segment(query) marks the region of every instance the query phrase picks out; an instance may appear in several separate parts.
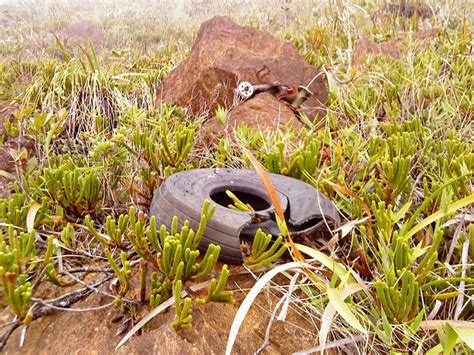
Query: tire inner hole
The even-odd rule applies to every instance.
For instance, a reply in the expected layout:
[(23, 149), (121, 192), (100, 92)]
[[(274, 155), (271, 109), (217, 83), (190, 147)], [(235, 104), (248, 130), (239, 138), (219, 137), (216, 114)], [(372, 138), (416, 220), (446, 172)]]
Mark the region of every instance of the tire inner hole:
[[(249, 204), (256, 211), (260, 211), (268, 209), (271, 205), (264, 199), (256, 195), (249, 192), (245, 192), (228, 189), (230, 191), (242, 202), (245, 204)], [(222, 190), (224, 191), (219, 191), (214, 193), (210, 195), (212, 201), (224, 207), (228, 208), (229, 205), (234, 204), (233, 200), (226, 194), (226, 190)]]

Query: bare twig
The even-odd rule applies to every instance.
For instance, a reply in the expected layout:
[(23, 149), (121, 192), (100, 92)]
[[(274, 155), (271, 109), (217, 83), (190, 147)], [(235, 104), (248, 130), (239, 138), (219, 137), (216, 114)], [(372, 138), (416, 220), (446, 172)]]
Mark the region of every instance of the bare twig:
[(279, 309), (286, 298), (286, 293), (278, 302), (275, 307), (271, 315), (265, 332), (265, 336), (264, 341), (257, 351), (255, 353), (256, 355), (260, 355), (270, 343), (270, 336), (271, 328), (275, 319), (276, 319), (276, 314)]
[(20, 324), (18, 320), (17, 320), (9, 330), (7, 330), (7, 332), (0, 337), (0, 350), (4, 350), (3, 349), (6, 344), (6, 343), (13, 332)]
[[(48, 306), (44, 305), (39, 308), (33, 308), (33, 312), (32, 321), (42, 317), (50, 314), (58, 310), (59, 307), (61, 311), (62, 310), (80, 301), (90, 294), (94, 290), (94, 287), (98, 286), (106, 282), (112, 278), (112, 276), (108, 276), (105, 278), (100, 280), (93, 284), (62, 296), (48, 301)], [(13, 326), (3, 334), (0, 338), (0, 350), (3, 349), (12, 333), (22, 324), (19, 319), (15, 321), (9, 323)]]
[(293, 275), (293, 276), (290, 282), (287, 293), (284, 295), (285, 301), (282, 307), (282, 309), (278, 317), (278, 321), (279, 320), (285, 321), (289, 305), (290, 300), (297, 280), (301, 273), (297, 272)]
[(453, 236), (452, 240), (445, 262), (448, 263), (449, 263), (454, 251), (456, 245), (461, 234), (462, 228), (464, 224), (464, 218), (466, 214), (465, 212), (464, 215), (459, 222), (459, 223)]
[(104, 309), (114, 305), (114, 302), (108, 303), (108, 304), (90, 308), (80, 308), (82, 309), (75, 308), (61, 307), (55, 306), (44, 301), (44, 300), (37, 298), (32, 298), (33, 301), (39, 303), (48, 308), (50, 308), (54, 310), (62, 311), (75, 312), (81, 312), (79, 313), (86, 312), (95, 311)]
[(10, 321), (2, 324), (0, 324), (0, 328), (3, 328), (13, 324), (17, 322), (17, 318), (16, 315), (13, 319), (13, 320)]
[[(459, 320), (459, 316), (460, 316), (464, 307), (463, 302), (464, 298), (465, 286), (465, 282), (464, 280), (460, 282), (459, 289), (459, 294), (457, 298), (456, 306), (454, 314), (454, 320)], [(470, 239), (467, 237), (463, 245), (462, 252), (461, 260), (462, 264), (461, 277), (464, 278), (466, 277), (467, 265), (468, 263)]]
[(328, 343), (323, 346), (319, 345), (315, 347), (293, 353), (293, 355), (304, 355), (313, 353), (320, 352), (324, 349), (328, 349), (350, 344), (355, 344), (355, 343), (365, 339), (366, 338), (362, 335), (358, 335), (353, 337), (349, 337)]
[[(68, 272), (64, 271), (64, 274), (68, 276), (79, 283), (85, 286), (91, 290), (97, 293), (99, 293), (111, 298), (115, 299), (118, 297), (117, 296), (107, 292), (100, 290), (94, 286), (90, 285)], [(124, 297), (121, 297), (121, 301), (131, 304), (138, 304), (138, 302)]]
[(86, 268), (82, 267), (84, 268), (75, 268), (59, 272), (59, 274), (76, 273), (113, 273), (113, 270), (110, 268)]

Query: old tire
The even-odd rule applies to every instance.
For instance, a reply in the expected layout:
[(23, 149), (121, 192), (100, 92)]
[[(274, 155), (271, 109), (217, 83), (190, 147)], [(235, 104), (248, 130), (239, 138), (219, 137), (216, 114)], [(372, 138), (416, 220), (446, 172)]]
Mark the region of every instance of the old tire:
[[(207, 198), (216, 204), (216, 211), (206, 228), (200, 249), (205, 250), (210, 243), (221, 245), (220, 259), (228, 263), (241, 264), (243, 260), (239, 239), (253, 236), (257, 228), (262, 228), (265, 232), (277, 235), (279, 231), (275, 221), (268, 218), (258, 223), (252, 223), (252, 214), (245, 212), (235, 211), (226, 207), (230, 202), (224, 191), (230, 190), (236, 194), (242, 201), (250, 203), (254, 208), (257, 214), (263, 216), (271, 216), (274, 211), (273, 205), (269, 199), (260, 180), (254, 171), (230, 169), (196, 169), (177, 173), (166, 179), (154, 195), (151, 205), (150, 214), (156, 217), (158, 224), (164, 224), (170, 226), (172, 218), (177, 215), (180, 227), (185, 220), (189, 220), (190, 227), (197, 231), (199, 224), (202, 204)], [(308, 234), (316, 228), (327, 228), (327, 225), (336, 226), (340, 223), (338, 212), (332, 202), (307, 183), (285, 176), (274, 174), (269, 174), (278, 194), (291, 234)]]

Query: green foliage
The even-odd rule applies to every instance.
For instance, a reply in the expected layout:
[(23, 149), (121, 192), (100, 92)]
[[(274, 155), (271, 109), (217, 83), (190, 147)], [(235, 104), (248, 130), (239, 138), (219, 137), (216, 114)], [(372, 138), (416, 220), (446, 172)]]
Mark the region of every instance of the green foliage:
[(92, 220), (91, 219), (89, 215), (86, 215), (84, 221), (89, 231), (96, 240), (102, 244), (102, 246), (107, 247), (111, 245), (109, 237), (100, 233), (95, 229), (94, 225), (94, 221)]
[(210, 201), (206, 200), (202, 207), (200, 224), (196, 233), (188, 227), (188, 223), (186, 220), (178, 234), (178, 221), (176, 217), (173, 220), (171, 228), (169, 232), (162, 226), (160, 229), (160, 238), (158, 243), (156, 237), (151, 239), (156, 242), (150, 243), (159, 245), (158, 250), (162, 252), (159, 255), (158, 263), (160, 270), (168, 279), (173, 280), (182, 278), (187, 279), (194, 277), (199, 280), (205, 279), (213, 269), (218, 259), (220, 251), (220, 247), (212, 244), (209, 245), (203, 258), (199, 263), (197, 260), (200, 254), (197, 249), (202, 238), (207, 222), (211, 219), (215, 209), (215, 205), (211, 207)]
[(258, 229), (255, 235), (252, 245), (251, 252), (250, 256), (245, 259), (245, 263), (249, 268), (253, 269), (257, 269), (261, 267), (266, 266), (280, 258), (287, 251), (287, 247), (285, 243), (283, 243), (283, 238), (284, 237), (280, 236), (272, 242), (273, 236), (270, 234), (266, 234), (260, 229)]
[(22, 321), (28, 323), (27, 317), (31, 302), (32, 292), (32, 286), (28, 279), (28, 272), (36, 265), (37, 255), (37, 251), (33, 232), (17, 234), (13, 227), (8, 227), (7, 241), (0, 228), (0, 280), (2, 287), (4, 302), (15, 315)]
[(60, 239), (64, 246), (68, 248), (74, 249), (76, 246), (76, 234), (73, 226), (69, 223), (68, 223), (65, 228), (61, 231), (60, 235)]
[(8, 305), (11, 311), (25, 324), (29, 322), (28, 312), (30, 308), (32, 293), (32, 287), (31, 282), (27, 281), (29, 276), (25, 274), (18, 274), (15, 272), (8, 272), (2, 267), (0, 267), (0, 280), (4, 296), (4, 304)]
[[(52, 236), (48, 237), (47, 247), (45, 253), (43, 257), (43, 266), (45, 269), (45, 275), (48, 280), (49, 281), (58, 286), (63, 286), (65, 285), (62, 281), (60, 277), (57, 273), (55, 267), (52, 257), (57, 254), (57, 239)], [(69, 228), (69, 232), (65, 232), (68, 233), (73, 233), (75, 232), (68, 223), (68, 227), (65, 228), (65, 230)]]
[(195, 301), (200, 304), (212, 302), (219, 302), (233, 304), (236, 302), (232, 292), (224, 290), (228, 278), (229, 272), (227, 265), (224, 265), (221, 270), (221, 273), (218, 282), (214, 277), (211, 281), (208, 290), (208, 295), (204, 298), (199, 298)]
[(394, 274), (391, 281), (386, 282), (382, 281), (376, 281), (374, 284), (377, 294), (377, 296), (386, 315), (391, 323), (400, 324), (413, 319), (419, 312), (419, 303), (420, 288), (418, 282), (415, 281), (415, 276), (411, 271), (404, 269), (398, 271), (402, 272), (397, 281)]
[(121, 269), (113, 257), (109, 249), (105, 249), (105, 254), (115, 274), (118, 279), (120, 284), (120, 288), (119, 295), (124, 296), (130, 287), (130, 278), (131, 274), (130, 261), (127, 260), (126, 253), (122, 251), (120, 256), (121, 260)]
[[(382, 58), (368, 68), (370, 75), (363, 74), (345, 87), (333, 82), (336, 89), (331, 95), (331, 108), (327, 115), (325, 128), (302, 133), (303, 139), (295, 140), (293, 133), (258, 134), (247, 127), (237, 127), (238, 140), (243, 145), (250, 148), (269, 171), (307, 180), (336, 202), (338, 208), (352, 221), (360, 221), (356, 228), (351, 227), (352, 243), (338, 243), (346, 251), (338, 255), (363, 275), (374, 296), (376, 307), (363, 302), (365, 309), (372, 308), (371, 315), (389, 329), (389, 335), (396, 329), (403, 329), (403, 344), (408, 344), (420, 320), (420, 314), (428, 314), (441, 303), (443, 311), (438, 314), (451, 314), (453, 298), (459, 296), (458, 288), (463, 281), (467, 286), (463, 293), (472, 294), (471, 269), (468, 265), (464, 275), (460, 265), (464, 240), (469, 235), (465, 223), (461, 222), (458, 242), (451, 246), (451, 239), (454, 229), (447, 222), (462, 217), (469, 207), (468, 197), (472, 195), (473, 154), (469, 120), (472, 114), (468, 112), (459, 113), (447, 97), (464, 103), (468, 93), (465, 73), (458, 78), (442, 76), (443, 84), (433, 88), (433, 82), (438, 81), (441, 69), (437, 60), (448, 52), (416, 53), (413, 63)], [(213, 156), (217, 166), (232, 165), (236, 160), (249, 167), (248, 159), (226, 139), (219, 141)], [(429, 98), (414, 99), (408, 94), (426, 90), (434, 92)], [(453, 85), (453, 80), (463, 88), (455, 94), (444, 89)], [(390, 336), (383, 340), (389, 347), (394, 345)], [(408, 70), (416, 77), (408, 79), (403, 73)], [(374, 326), (373, 331), (381, 337), (382, 332)], [(305, 41), (300, 40), (301, 49), (305, 47)]]
[(132, 206), (129, 211), (129, 218), (130, 230), (127, 235), (129, 240), (137, 254), (144, 259), (146, 259), (149, 252), (148, 240), (145, 235), (145, 227), (146, 221), (143, 212), (136, 213), (136, 209)]
[(189, 296), (185, 298), (181, 304), (182, 281), (178, 280), (175, 284), (174, 291), (174, 302), (177, 320), (171, 324), (176, 331), (184, 330), (188, 329), (192, 327), (191, 320), (192, 322), (192, 300)]
[(58, 286), (63, 286), (65, 285), (58, 274), (57, 273), (55, 269), (54, 262), (53, 264), (52, 262), (48, 264), (45, 269), (45, 275), (48, 280), (49, 281), (54, 284)]
[(29, 208), (29, 204), (27, 203), (27, 199), (25, 195), (20, 193), (12, 195), (10, 199), (0, 199), (0, 219), (6, 223), (22, 227), (26, 227), (26, 219), (28, 212)]
[[(128, 215), (120, 215), (117, 222), (109, 216), (105, 218), (105, 233), (101, 233), (95, 228), (94, 223), (87, 215), (84, 222), (92, 236), (105, 248), (104, 252), (120, 284), (119, 296), (124, 296), (130, 288), (131, 270), (125, 251), (121, 250), (121, 269), (109, 248), (113, 246), (119, 249), (126, 249), (130, 247), (140, 258), (140, 285), (142, 301), (145, 300), (147, 284), (146, 280), (147, 272), (147, 264), (151, 262), (159, 270), (151, 273), (150, 288), (148, 292), (149, 305), (154, 308), (171, 297), (173, 289), (190, 279), (200, 281), (205, 280), (215, 268), (220, 252), (220, 247), (212, 244), (209, 245), (203, 258), (197, 249), (203, 236), (206, 225), (212, 217), (216, 207), (207, 200), (202, 205), (200, 224), (196, 232), (189, 227), (189, 221), (184, 221), (180, 229), (178, 220), (175, 216), (169, 229), (164, 225), (157, 228), (155, 215), (148, 219), (144, 212), (137, 212), (135, 207), (130, 207)], [(208, 302), (214, 301), (234, 303), (232, 293), (228, 291), (223, 291), (228, 277), (228, 270), (225, 266), (218, 283), (214, 278), (211, 282)], [(178, 319), (175, 325), (176, 329), (186, 329), (191, 327), (190, 309), (191, 303), (185, 300), (182, 308), (177, 306)]]
[(473, 329), (466, 328), (464, 329), (448, 323), (440, 325), (437, 329), (438, 337), (439, 337), (440, 343), (426, 352), (427, 355), (433, 355), (442, 353), (444, 355), (456, 353), (469, 353), (470, 351), (464, 345), (464, 343), (469, 347), (471, 351), (474, 349), (474, 344), (472, 336), (474, 335)]
[(153, 272), (151, 278), (151, 287), (149, 295), (150, 302), (150, 307), (154, 308), (156, 307), (165, 300), (171, 297), (172, 291), (173, 283), (167, 280), (165, 274), (158, 278), (158, 272)]
[[(44, 277), (60, 287), (64, 285), (56, 271), (53, 258), (57, 251), (56, 238), (52, 236), (48, 237), (47, 244), (42, 257), (40, 257), (41, 249), (37, 244), (34, 230), (27, 232), (17, 232), (26, 228), (32, 228), (45, 224), (53, 226), (54, 222), (49, 213), (49, 207), (47, 201), (43, 201), (41, 205), (31, 200), (23, 193), (15, 193), (7, 200), (0, 200), (0, 249), (0, 277), (4, 298), (4, 302), (15, 315), (24, 323), (29, 323), (31, 316), (29, 310), (31, 305), (32, 285), (30, 281), (31, 275), (38, 271), (44, 270)], [(74, 231), (69, 224), (61, 234), (61, 240), (71, 243), (75, 242)]]
[(190, 152), (193, 145), (195, 131), (193, 127), (185, 124), (180, 124), (176, 123), (174, 127), (174, 131), (169, 132), (168, 127), (164, 120), (161, 121), (161, 146), (160, 151), (163, 162), (167, 166), (164, 171), (166, 176), (169, 176), (179, 171), (181, 165)]
[[(132, 117), (126, 117), (126, 121), (130, 120), (131, 130), (129, 134), (132, 141), (128, 144), (124, 144), (123, 139), (117, 140), (117, 144), (124, 147), (136, 157), (144, 161), (146, 165), (138, 167), (138, 174), (141, 183), (147, 187), (147, 193), (152, 193), (156, 185), (158, 176), (168, 176), (180, 171), (192, 168), (193, 164), (188, 164), (189, 156), (193, 148), (195, 132), (195, 125), (190, 123), (178, 122), (183, 119), (183, 110), (176, 107), (162, 104), (159, 109), (159, 116), (155, 118), (158, 121), (151, 121), (145, 117), (146, 111), (130, 110), (129, 115)], [(143, 121), (143, 124), (137, 126), (137, 122)], [(153, 116), (158, 116), (155, 112)]]
[[(199, 281), (206, 279), (215, 267), (220, 251), (220, 247), (210, 244), (203, 258), (199, 261), (200, 252), (197, 248), (202, 238), (206, 226), (215, 211), (215, 205), (211, 206), (210, 201), (206, 200), (202, 207), (200, 224), (196, 233), (190, 228), (187, 220), (178, 232), (178, 219), (174, 217), (169, 231), (162, 225), (158, 233), (153, 216), (150, 223), (151, 229), (146, 234), (150, 243), (158, 253), (157, 262), (162, 275), (159, 279), (157, 273), (152, 274), (151, 290), (149, 294), (151, 307), (155, 307), (171, 296), (171, 289), (174, 284), (175, 303), (177, 320), (172, 326), (178, 330), (191, 328), (191, 298), (186, 298), (181, 306), (180, 294), (183, 281), (193, 278)], [(214, 278), (209, 287), (209, 301), (233, 303), (232, 293), (228, 291), (223, 291), (228, 277), (228, 268), (224, 266), (217, 286)]]
[(254, 208), (249, 204), (244, 203), (238, 199), (238, 197), (233, 193), (229, 190), (224, 191), (228, 197), (233, 201), (233, 204), (228, 204), (228, 208), (238, 211), (253, 213), (255, 212)]
[(115, 243), (119, 247), (121, 247), (124, 234), (125, 231), (128, 226), (129, 220), (129, 216), (125, 215), (120, 215), (117, 223), (111, 216), (107, 216), (106, 221), (106, 230), (107, 234), (111, 239), (113, 243)]
[(228, 111), (225, 107), (218, 105), (216, 111), (215, 109), (215, 114), (220, 124), (224, 126), (226, 125), (226, 123)]
[(74, 166), (71, 161), (68, 161), (58, 167), (54, 168), (45, 168), (42, 174), (36, 174), (35, 178), (31, 183), (40, 195), (49, 199), (63, 208), (65, 211), (74, 216), (84, 216), (87, 214), (99, 214), (101, 211), (100, 200), (102, 196), (102, 187), (96, 172), (94, 168), (82, 168)]
[(4, 268), (6, 272), (25, 273), (30, 269), (35, 267), (36, 263), (38, 251), (36, 247), (34, 232), (24, 233), (23, 232), (18, 235), (17, 231), (10, 225), (6, 236), (4, 236), (0, 228), (0, 265)]

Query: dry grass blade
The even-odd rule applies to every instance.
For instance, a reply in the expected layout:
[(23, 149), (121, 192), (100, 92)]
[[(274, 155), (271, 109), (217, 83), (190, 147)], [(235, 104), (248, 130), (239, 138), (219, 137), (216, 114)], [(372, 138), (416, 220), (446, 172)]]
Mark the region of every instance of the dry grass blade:
[[(281, 230), (282, 228), (282, 224), (284, 230), (281, 231), (284, 236), (286, 237), (291, 248), (290, 249), (292, 256), (297, 260), (301, 262), (305, 262), (305, 259), (299, 251), (292, 239), (290, 234), (287, 228), (285, 219), (283, 211), (278, 196), (277, 192), (265, 169), (259, 161), (255, 158), (251, 152), (244, 147), (241, 147), (247, 156), (254, 167), (258, 176), (262, 182), (267, 193), (275, 208), (275, 211), (279, 219), (279, 225)], [(310, 272), (310, 276), (313, 276)]]
[(371, 214), (371, 210), (370, 208), (363, 199), (356, 194), (350, 190), (344, 187), (329, 181), (326, 181), (326, 183), (337, 191), (344, 194), (354, 198), (355, 199), (359, 202), (368, 216), (372, 215)]
[(440, 210), (434, 213), (421, 221), (409, 231), (407, 233), (406, 238), (410, 238), (418, 232), (430, 224), (438, 220), (451, 214), (464, 207), (474, 204), (474, 194), (465, 197), (451, 204), (444, 210)]
[[(457, 302), (454, 314), (454, 320), (458, 320), (464, 308), (464, 304), (463, 302), (465, 295), (466, 284), (464, 280), (460, 282), (459, 289), (459, 294), (457, 298)], [(466, 238), (465, 242), (463, 244), (461, 258), (462, 266), (461, 273), (461, 277), (465, 279), (468, 266), (469, 251), (470, 243), (470, 239)]]
[(41, 207), (41, 205), (36, 202), (34, 202), (30, 207), (28, 211), (26, 221), (27, 231), (29, 232), (33, 230), (34, 228), (34, 224), (37, 212), (38, 212)]
[[(167, 300), (158, 306), (149, 313), (134, 326), (122, 339), (118, 344), (115, 349), (116, 350), (120, 348), (124, 344), (139, 330), (147, 323), (157, 315), (166, 309), (174, 304), (174, 298), (172, 297)], [(192, 286), (192, 291), (196, 292), (208, 287), (209, 285), (209, 280)], [(186, 297), (188, 293), (185, 291), (181, 291), (181, 298)]]
[(341, 234), (341, 239), (348, 235), (358, 224), (361, 224), (367, 221), (369, 217), (366, 217), (352, 221), (350, 221), (342, 225), (335, 230), (335, 232), (340, 232)]
[(64, 46), (63, 42), (61, 40), (55, 32), (52, 33), (55, 39), (56, 43), (60, 49), (60, 50), (63, 55), (64, 60), (65, 62), (69, 62), (71, 59), (71, 55)]
[(353, 327), (364, 334), (367, 334), (366, 330), (355, 317), (344, 301), (350, 295), (364, 289), (361, 285), (353, 283), (345, 286), (341, 290), (332, 288), (328, 288), (329, 303), (326, 307), (322, 317), (320, 333), (319, 334), (319, 343), (322, 351), (324, 351), (328, 335), (336, 312), (338, 313)]
[(351, 284), (346, 286), (341, 290), (334, 288), (327, 288), (328, 296), (330, 304), (332, 304), (335, 309), (352, 327), (366, 335), (367, 331), (361, 324), (357, 318), (356, 318), (351, 310), (344, 300), (348, 297), (347, 293), (351, 294), (363, 290), (363, 287), (358, 284)]
[(14, 180), (16, 179), (14, 175), (4, 170), (0, 170), (0, 177), (2, 177), (10, 180)]
[(474, 331), (474, 322), (470, 321), (463, 321), (443, 320), (430, 320), (426, 321), (422, 321), (420, 325), (420, 328), (426, 331), (435, 330), (439, 328), (441, 326), (448, 324), (452, 326), (452, 327), (466, 329), (473, 329)]
[[(138, 322), (121, 340), (116, 346), (115, 350), (117, 350), (123, 345), (139, 330), (147, 323), (157, 315), (168, 308), (174, 304), (174, 298), (170, 298), (162, 303), (154, 309)], [(181, 298), (185, 297), (187, 294), (186, 290), (181, 292)]]
[(291, 262), (279, 266), (271, 270), (262, 276), (252, 288), (242, 303), (234, 319), (230, 330), (226, 348), (226, 355), (230, 355), (232, 352), (233, 346), (237, 337), (240, 328), (250, 308), (258, 295), (270, 280), (278, 274), (285, 271), (292, 269), (307, 269), (312, 267), (310, 265), (297, 262)]
[(470, 328), (462, 328), (456, 327), (454, 326), (453, 328), (458, 335), (462, 340), (464, 342), (469, 346), (471, 350), (474, 350), (474, 329)]
[(266, 191), (275, 208), (275, 211), (282, 222), (285, 220), (283, 211), (276, 190), (265, 169), (262, 165), (253, 155), (250, 151), (243, 147), (243, 150), (255, 169), (257, 174), (265, 188)]
[(341, 339), (325, 344), (325, 346), (324, 347), (320, 345), (317, 346), (312, 348), (300, 351), (293, 353), (293, 355), (302, 355), (311, 354), (319, 352), (321, 352), (325, 349), (337, 348), (338, 347), (346, 345), (351, 344), (364, 340), (365, 337), (362, 335), (356, 335), (358, 336), (343, 338), (345, 339)]
[(321, 252), (310, 247), (300, 244), (295, 243), (296, 247), (303, 253), (309, 256), (317, 261), (323, 265), (338, 276), (342, 281), (349, 280), (347, 281), (352, 282), (356, 281), (350, 276), (350, 274), (343, 265), (337, 262), (332, 258)]
[(289, 287), (287, 292), (284, 297), (284, 303), (282, 307), (281, 311), (278, 317), (277, 316), (277, 320), (281, 321), (285, 321), (286, 319), (288, 309), (291, 298), (293, 291), (295, 288), (296, 282), (300, 275), (300, 273), (295, 273), (295, 274), (291, 279)]

